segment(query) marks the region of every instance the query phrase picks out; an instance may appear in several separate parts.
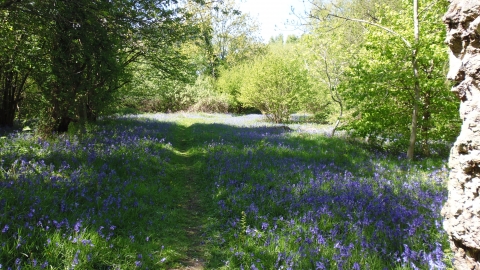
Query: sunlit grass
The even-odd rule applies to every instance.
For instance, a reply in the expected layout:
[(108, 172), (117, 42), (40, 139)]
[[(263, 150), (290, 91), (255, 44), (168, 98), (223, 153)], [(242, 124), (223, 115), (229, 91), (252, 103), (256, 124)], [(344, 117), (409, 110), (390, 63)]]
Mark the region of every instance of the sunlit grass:
[[(193, 114), (156, 114), (105, 119), (96, 125), (89, 126), (86, 134), (74, 132), (46, 140), (24, 133), (12, 134), (0, 139), (0, 263), (2, 268), (45, 269), (77, 268), (82, 269), (167, 269), (180, 266), (192, 256), (201, 257), (207, 269), (414, 269), (445, 269), (451, 265), (444, 252), (447, 248), (446, 236), (441, 227), (440, 209), (446, 197), (445, 181), (446, 177), (445, 161), (441, 159), (426, 159), (408, 163), (403, 157), (372, 150), (360, 144), (324, 136), (323, 127), (317, 127), (320, 132), (311, 132), (314, 127), (291, 126), (293, 130), (263, 122), (260, 116), (244, 116)], [(192, 236), (191, 227), (198, 231)]]

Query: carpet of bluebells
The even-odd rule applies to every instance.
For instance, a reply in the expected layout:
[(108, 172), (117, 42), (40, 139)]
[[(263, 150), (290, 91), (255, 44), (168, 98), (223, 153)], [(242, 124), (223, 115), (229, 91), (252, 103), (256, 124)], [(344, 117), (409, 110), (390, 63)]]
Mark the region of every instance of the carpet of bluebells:
[[(128, 119), (119, 119), (113, 123), (101, 125), (91, 130), (83, 137), (68, 134), (46, 140), (27, 133), (12, 133), (0, 139), (0, 269), (65, 269), (78, 267), (82, 269), (132, 268), (165, 261), (167, 253), (157, 237), (162, 231), (162, 224), (168, 223), (168, 213), (172, 214), (169, 195), (169, 181), (166, 176), (165, 168), (169, 161), (169, 145), (164, 139), (164, 134), (168, 133), (170, 125), (146, 120), (133, 121)], [(138, 250), (145, 250), (144, 246), (148, 246), (149, 254), (141, 254)]]
[[(181, 225), (185, 216), (183, 185), (187, 182), (178, 172), (183, 159), (175, 152), (182, 140), (182, 147), (201, 149), (189, 173), (197, 175), (195, 191), (201, 199), (204, 216), (202, 250), (206, 269), (447, 269), (451, 267), (445, 233), (442, 229), (440, 211), (447, 195), (445, 184), (447, 176), (444, 160), (431, 158), (409, 163), (404, 157), (370, 149), (358, 143), (326, 136), (328, 129), (312, 125), (292, 125), (288, 128), (263, 122), (261, 116), (202, 115), (188, 114), (158, 114), (151, 115), (109, 118), (90, 128), (84, 135), (66, 134), (50, 139), (42, 139), (27, 133), (12, 133), (0, 138), (0, 269), (74, 269), (169, 269), (185, 259), (185, 248), (171, 238), (182, 238)], [(177, 138), (179, 126), (183, 128), (182, 138)], [(189, 122), (187, 128), (180, 123)]]

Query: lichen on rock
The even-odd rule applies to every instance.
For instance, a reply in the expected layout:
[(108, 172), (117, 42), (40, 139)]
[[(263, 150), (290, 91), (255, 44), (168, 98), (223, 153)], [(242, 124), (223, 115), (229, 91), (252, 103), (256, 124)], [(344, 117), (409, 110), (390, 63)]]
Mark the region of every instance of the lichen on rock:
[(450, 49), (450, 68), (447, 78), (458, 83), (451, 90), (460, 98), (460, 116), (463, 122), (460, 134), (451, 150), (449, 164), (451, 169), (448, 187), (449, 192), (448, 199), (441, 212), (444, 217), (444, 227), (449, 237), (451, 249), (454, 253), (454, 265), (456, 269), (480, 269), (480, 199), (479, 195), (480, 189), (480, 0), (450, 0), (450, 6), (444, 17), (444, 21), (447, 26), (447, 34), (446, 43)]

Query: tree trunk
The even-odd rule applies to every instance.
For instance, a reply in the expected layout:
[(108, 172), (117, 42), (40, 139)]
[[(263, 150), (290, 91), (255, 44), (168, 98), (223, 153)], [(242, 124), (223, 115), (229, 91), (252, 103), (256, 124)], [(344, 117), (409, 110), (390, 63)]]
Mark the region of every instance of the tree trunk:
[(0, 126), (13, 126), (16, 115), (17, 106), (20, 101), (25, 85), (26, 81), (28, 77), (28, 72), (23, 75), (16, 71), (10, 70), (4, 70), (0, 76), (1, 83), (0, 88)]
[(431, 101), (431, 94), (429, 90), (424, 92), (423, 97), (423, 109), (421, 125), (422, 139), (422, 148), (424, 156), (430, 156), (429, 137), (429, 133), (431, 129), (430, 123), (431, 119), (431, 111), (430, 107)]
[(451, 151), (449, 162), (451, 170), (448, 184), (449, 196), (447, 201), (442, 210), (444, 218), (444, 227), (448, 235), (451, 248), (454, 253), (454, 265), (456, 269), (480, 269), (480, 199), (479, 195), (480, 183), (480, 76), (479, 68), (480, 64), (480, 2), (469, 0), (452, 0), (449, 9), (444, 17), (444, 21), (447, 26), (447, 37), (446, 42), (450, 49), (450, 70), (447, 78), (459, 82), (451, 89), (460, 99), (460, 116), (463, 122), (460, 134)]
[(409, 145), (407, 152), (407, 157), (410, 161), (414, 159), (414, 152), (416, 141), (417, 132), (418, 116), (418, 110), (420, 98), (420, 90), (418, 70), (417, 55), (417, 47), (419, 40), (419, 31), (418, 8), (418, 0), (413, 0), (414, 8), (413, 6), (414, 20), (414, 38), (415, 42), (412, 49), (412, 66), (414, 78), (414, 101), (413, 106), (414, 106), (412, 115), (411, 130)]
[(337, 93), (337, 99), (334, 99), (335, 102), (339, 104), (340, 108), (339, 116), (338, 117), (336, 122), (332, 130), (331, 137), (334, 137), (337, 129), (343, 116), (343, 104), (341, 100), (338, 96), (338, 91)]

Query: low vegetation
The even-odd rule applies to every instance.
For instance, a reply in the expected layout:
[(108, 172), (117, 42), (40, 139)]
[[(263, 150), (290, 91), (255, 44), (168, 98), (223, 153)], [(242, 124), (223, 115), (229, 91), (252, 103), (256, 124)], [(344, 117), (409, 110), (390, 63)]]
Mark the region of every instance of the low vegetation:
[(408, 163), (404, 157), (370, 149), (361, 144), (323, 135), (329, 128), (312, 125), (292, 125), (288, 128), (267, 123), (258, 115), (245, 116), (185, 114), (181, 113), (107, 118), (87, 127), (88, 132), (81, 135), (73, 132), (45, 139), (21, 132), (7, 134), (0, 139), (0, 263), (2, 268), (43, 269), (79, 268), (84, 269), (168, 269), (184, 265), (192, 258), (203, 260), (206, 269), (444, 269), (449, 266), (448, 246), (441, 225), (440, 208), (447, 196), (445, 162), (442, 158), (431, 158)]

